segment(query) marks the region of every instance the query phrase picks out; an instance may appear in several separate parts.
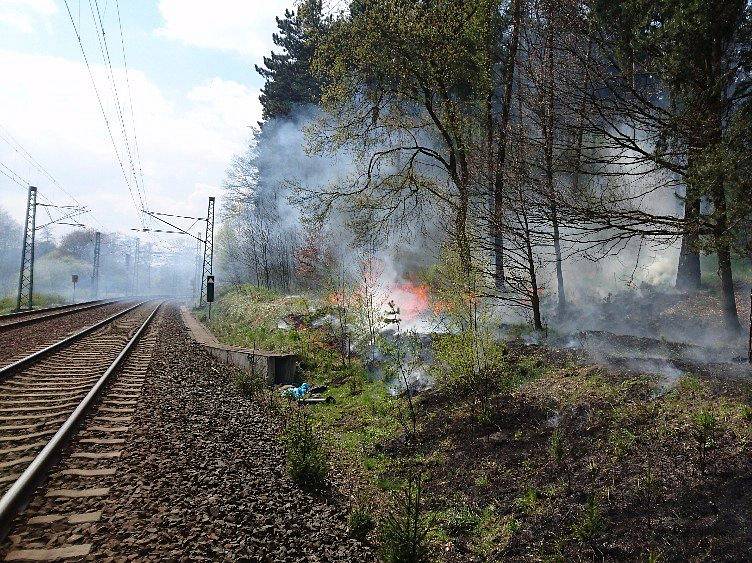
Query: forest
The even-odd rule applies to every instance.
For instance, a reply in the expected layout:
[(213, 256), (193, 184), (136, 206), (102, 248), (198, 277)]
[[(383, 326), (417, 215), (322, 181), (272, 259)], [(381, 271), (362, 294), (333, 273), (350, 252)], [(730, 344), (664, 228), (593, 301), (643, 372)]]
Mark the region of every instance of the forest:
[(752, 557), (749, 499), (752, 339), (749, 334), (752, 261), (752, 5), (746, 0), (352, 0), (334, 9), (318, 0), (304, 0), (277, 19), (276, 48), (255, 70), (263, 76), (263, 120), (227, 170), (220, 248), (223, 288), (211, 326), (226, 343), (297, 353), (305, 380), (328, 387), (337, 404), (303, 409), (286, 423), (290, 473), (308, 485), (335, 487), (348, 499), (352, 534), (378, 548), (384, 561), (607, 560), (743, 560)]
[(278, 47), (258, 70), (267, 80), (262, 96), (264, 117), (246, 153), (236, 157), (227, 175), (230, 263), (234, 280), (285, 290), (317, 285), (331, 272), (377, 255), (404, 276), (442, 261), (456, 263), (468, 292), (519, 311), (537, 330), (577, 312), (583, 300), (648, 283), (689, 291), (717, 286), (724, 332), (741, 335), (742, 325), (734, 292), (752, 257), (750, 229), (750, 22), (747, 2), (665, 2), (354, 2), (346, 13), (324, 15), (320, 2), (306, 2), (279, 20)]

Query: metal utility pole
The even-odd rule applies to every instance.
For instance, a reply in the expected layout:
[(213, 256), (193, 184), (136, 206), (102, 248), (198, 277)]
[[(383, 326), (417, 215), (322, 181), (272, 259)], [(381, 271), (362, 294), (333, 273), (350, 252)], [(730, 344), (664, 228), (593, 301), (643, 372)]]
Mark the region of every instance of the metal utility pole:
[(204, 240), (204, 248), (200, 298), (199, 301), (199, 307), (203, 306), (206, 301), (206, 288), (207, 276), (213, 275), (213, 248), (214, 226), (214, 215), (215, 197), (209, 197), (209, 201), (207, 213), (206, 226), (206, 232)]
[(16, 311), (24, 309), (32, 310), (33, 306), (33, 280), (35, 239), (36, 223), (36, 210), (37, 188), (33, 186), (29, 186), (27, 198), (27, 207), (22, 249), (22, 257), (20, 269)]
[(149, 243), (146, 248), (145, 256), (146, 270), (146, 295), (149, 295), (151, 292), (151, 273), (152, 251), (152, 245)]
[(95, 232), (94, 245), (93, 270), (92, 271), (92, 290), (94, 299), (98, 299), (99, 287), (100, 263), (101, 241), (101, 232)]
[(140, 240), (136, 239), (134, 259), (133, 280), (133, 294), (138, 296), (139, 278), (139, 266), (140, 244)]
[(201, 262), (202, 248), (201, 233), (197, 231), (195, 239), (197, 239), (196, 248), (196, 252), (194, 262), (194, 269), (191, 284), (191, 295), (193, 299), (200, 300), (200, 279), (202, 268)]
[[(200, 287), (198, 298), (198, 306), (201, 307), (206, 301), (206, 280), (213, 272), (213, 248), (215, 213), (215, 197), (209, 197), (208, 209), (206, 218), (172, 214), (143, 209), (144, 214), (172, 228), (170, 230), (149, 228), (131, 229), (140, 232), (150, 232), (176, 234), (189, 236), (195, 238), (199, 244), (196, 258), (197, 264), (196, 276), (201, 275), (200, 286), (197, 282), (194, 288)], [(190, 231), (198, 222), (206, 222), (205, 237), (201, 238), (200, 232), (194, 236)], [(186, 228), (177, 225), (174, 219), (193, 220), (192, 224)], [(201, 244), (203, 244), (203, 264), (198, 264), (201, 253)], [(170, 217), (170, 222), (162, 217)]]

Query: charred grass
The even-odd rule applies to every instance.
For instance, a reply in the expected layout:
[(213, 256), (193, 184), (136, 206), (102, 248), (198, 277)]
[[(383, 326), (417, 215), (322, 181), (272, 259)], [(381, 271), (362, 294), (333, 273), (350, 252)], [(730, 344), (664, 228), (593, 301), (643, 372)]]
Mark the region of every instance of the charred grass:
[[(426, 471), (426, 500), (435, 517), (435, 552), (441, 561), (496, 560), (649, 560), (684, 560), (694, 558), (749, 560), (752, 541), (750, 526), (750, 390), (746, 383), (684, 376), (675, 388), (657, 397), (654, 377), (578, 365), (540, 349), (518, 348), (515, 361), (530, 361), (530, 353), (547, 368), (513, 392), (492, 396), (489, 419), (473, 417), (464, 397), (437, 390), (421, 398), (424, 419), (418, 439)], [(401, 457), (398, 444), (389, 449), (395, 458)]]

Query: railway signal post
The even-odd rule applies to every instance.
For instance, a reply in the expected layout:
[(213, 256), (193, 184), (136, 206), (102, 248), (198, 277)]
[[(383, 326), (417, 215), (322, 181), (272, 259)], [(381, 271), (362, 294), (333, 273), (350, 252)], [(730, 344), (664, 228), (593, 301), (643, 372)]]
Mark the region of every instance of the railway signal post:
[(73, 274), (71, 278), (72, 283), (73, 287), (72, 299), (72, 303), (76, 304), (76, 286), (79, 280), (79, 276), (77, 274)]

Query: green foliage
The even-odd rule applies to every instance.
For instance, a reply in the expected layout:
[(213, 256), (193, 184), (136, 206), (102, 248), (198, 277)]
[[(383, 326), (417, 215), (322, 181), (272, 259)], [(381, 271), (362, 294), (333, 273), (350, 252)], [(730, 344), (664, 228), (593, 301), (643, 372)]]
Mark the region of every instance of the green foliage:
[(257, 373), (242, 371), (237, 371), (235, 378), (235, 383), (243, 395), (250, 398), (257, 396), (262, 391), (266, 389), (266, 384), (261, 377), (256, 374)]
[[(67, 302), (61, 295), (41, 293), (35, 293), (34, 298), (34, 308), (38, 309), (60, 305)], [(11, 296), (0, 299), (0, 314), (8, 313), (14, 311), (16, 307), (16, 297)]]
[(695, 393), (699, 393), (702, 388), (702, 384), (700, 380), (697, 376), (690, 374), (685, 374), (680, 378), (679, 383), (679, 387), (680, 391), (690, 394)]
[(464, 504), (459, 506), (454, 506), (443, 512), (440, 517), (440, 524), (445, 530), (455, 535), (468, 533), (476, 528), (480, 522), (481, 518), (477, 511)]
[(745, 405), (741, 405), (741, 417), (746, 421), (752, 421), (752, 405), (747, 405), (746, 403)]
[(704, 447), (712, 445), (712, 439), (717, 427), (717, 417), (712, 412), (705, 410), (701, 410), (693, 416), (693, 422), (695, 426), (697, 438), (698, 442)]
[(323, 443), (314, 430), (310, 417), (305, 409), (299, 408), (293, 413), (284, 430), (284, 441), (286, 448), (286, 458), (288, 472), (293, 480), (303, 487), (314, 489), (322, 488), (325, 484), (328, 473), (328, 459)]
[(563, 435), (559, 429), (555, 429), (551, 436), (549, 446), (549, 453), (553, 461), (558, 465), (562, 464), (566, 454), (565, 447), (565, 441)]
[(276, 46), (282, 49), (281, 53), (272, 52), (270, 56), (264, 58), (264, 65), (255, 69), (266, 81), (259, 99), (263, 108), (264, 120), (290, 116), (295, 109), (310, 104), (318, 104), (321, 94), (321, 83), (311, 72), (311, 63), (318, 38), (326, 32), (328, 21), (323, 17), (321, 0), (303, 0), (296, 11), (286, 10), (283, 18), (277, 18), (278, 33), (274, 34), (273, 39)]
[(503, 552), (514, 534), (521, 528), (520, 523), (512, 516), (506, 516), (499, 514), (494, 504), (490, 504), (481, 511), (466, 505), (454, 506), (446, 510), (436, 513), (436, 521), (439, 528), (434, 534), (438, 539), (461, 535), (469, 535), (469, 543), (474, 553), (480, 556), (485, 560), (496, 560), (495, 555)]
[(609, 436), (609, 441), (617, 458), (622, 458), (631, 449), (637, 437), (632, 432), (625, 428), (618, 428), (613, 430)]
[(486, 560), (490, 561), (499, 560), (492, 555), (502, 553), (507, 546), (512, 538), (521, 528), (520, 522), (513, 516), (503, 517), (496, 512), (495, 507), (492, 505), (482, 512), (479, 524), (476, 529), (476, 539), (474, 543), (475, 551)]
[(605, 523), (601, 513), (597, 498), (594, 494), (589, 496), (582, 516), (578, 522), (573, 525), (573, 532), (575, 537), (584, 543), (593, 543), (602, 534), (605, 529)]
[(538, 491), (534, 488), (528, 488), (524, 494), (516, 499), (515, 502), (518, 508), (525, 512), (530, 513), (534, 511), (538, 503), (539, 497)]
[(373, 513), (369, 508), (363, 505), (357, 505), (351, 512), (348, 519), (348, 527), (352, 537), (361, 541), (365, 541), (369, 533), (374, 530), (376, 525)]
[(715, 447), (715, 437), (718, 427), (718, 420), (715, 414), (710, 411), (703, 409), (694, 414), (692, 418), (694, 429), (694, 436), (700, 450), (700, 468), (703, 473), (705, 470), (708, 451)]
[(394, 497), (392, 504), (381, 526), (380, 535), (381, 552), (384, 563), (426, 563), (430, 560), (428, 550), (428, 536), (430, 527), (422, 512), (422, 486), (419, 478), (410, 480)]

